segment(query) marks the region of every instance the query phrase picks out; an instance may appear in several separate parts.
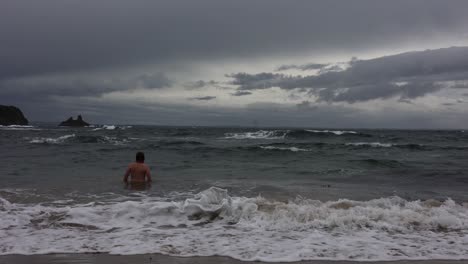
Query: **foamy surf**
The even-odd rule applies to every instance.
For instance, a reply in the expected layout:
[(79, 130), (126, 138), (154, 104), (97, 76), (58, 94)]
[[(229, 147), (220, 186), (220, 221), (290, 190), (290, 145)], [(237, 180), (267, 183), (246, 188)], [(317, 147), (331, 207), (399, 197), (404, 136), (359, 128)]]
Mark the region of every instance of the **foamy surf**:
[(108, 125), (101, 125), (103, 126), (99, 126), (92, 129), (92, 131), (105, 130), (117, 130), (115, 129), (124, 130), (130, 128), (132, 128), (132, 126), (124, 126)]
[(306, 130), (306, 131), (314, 133), (330, 133), (335, 135), (352, 134), (357, 134), (357, 132), (353, 131), (349, 131), (333, 130)]
[(247, 261), (257, 260), (271, 262), (309, 260), (358, 260), (367, 261), (409, 259), (468, 259), (468, 206), (459, 204), (451, 200), (408, 201), (397, 197), (391, 197), (365, 201), (342, 200), (323, 202), (315, 200), (298, 199), (287, 202), (268, 200), (261, 197), (231, 197), (226, 190), (213, 187), (184, 200), (167, 201), (167, 198), (142, 196), (139, 200), (121, 201), (100, 199), (96, 202), (84, 204), (18, 204), (0, 197), (0, 254), (31, 254), (105, 252), (112, 254), (132, 254), (159, 253), (177, 256), (206, 256), (219, 255)]
[(300, 130), (262, 130), (251, 132), (226, 133), (224, 139), (275, 139), (296, 138), (300, 138), (298, 139), (309, 137), (324, 135), (340, 136), (343, 135), (359, 135), (359, 133), (354, 131), (330, 130), (304, 130), (298, 129)]
[(306, 152), (311, 151), (310, 149), (306, 149), (294, 147), (284, 147), (266, 146), (260, 146), (261, 149), (268, 150), (281, 150), (285, 151), (300, 152)]
[(62, 144), (75, 142), (80, 143), (99, 143), (115, 145), (124, 145), (128, 143), (130, 139), (110, 136), (84, 136), (86, 135), (78, 136), (75, 134), (68, 134), (70, 135), (65, 135), (57, 137), (37, 137), (31, 138), (27, 137), (23, 138), (27, 140), (33, 144), (49, 144), (58, 145)]
[(43, 130), (34, 126), (28, 125), (10, 125), (6, 126), (0, 125), (0, 130)]
[(75, 136), (75, 134), (69, 134), (71, 135), (66, 135), (54, 138), (43, 137), (39, 137), (33, 138), (29, 141), (30, 143), (39, 144), (60, 144), (64, 142), (68, 139), (76, 137)]
[(394, 145), (389, 143), (371, 142), (355, 142), (351, 143), (346, 143), (345, 145), (349, 146), (353, 146), (362, 147), (362, 146), (367, 147), (367, 146), (372, 147), (379, 147), (388, 148), (393, 146)]
[(229, 139), (283, 139), (285, 135), (287, 132), (286, 131), (282, 131), (274, 130), (272, 131), (260, 130), (258, 131), (252, 132), (232, 133), (226, 133), (224, 138)]

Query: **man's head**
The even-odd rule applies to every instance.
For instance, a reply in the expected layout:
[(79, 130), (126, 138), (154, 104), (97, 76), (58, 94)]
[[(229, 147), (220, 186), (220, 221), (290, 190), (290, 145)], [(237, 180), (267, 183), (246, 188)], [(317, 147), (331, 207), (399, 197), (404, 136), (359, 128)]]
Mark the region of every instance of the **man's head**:
[(144, 153), (142, 152), (137, 152), (136, 155), (136, 162), (143, 163), (145, 159)]

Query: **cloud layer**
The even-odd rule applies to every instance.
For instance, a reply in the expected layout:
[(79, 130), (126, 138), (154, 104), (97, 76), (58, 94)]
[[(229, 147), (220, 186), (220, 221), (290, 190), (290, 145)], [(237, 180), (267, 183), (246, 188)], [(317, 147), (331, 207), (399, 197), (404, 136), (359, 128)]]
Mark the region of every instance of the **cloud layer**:
[(305, 54), (311, 55), (337, 51), (355, 52), (378, 48), (390, 48), (403, 42), (414, 47), (422, 43), (433, 43), (467, 37), (466, 33), (468, 1), (460, 0), (447, 2), (436, 0), (404, 0), (382, 1), (365, 0), (347, 1), (336, 0), (304, 1), (259, 0), (254, 2), (246, 0), (232, 1), (207, 0), (193, 1), (170, 0), (152, 1), (137, 0), (133, 1), (115, 0), (94, 1), (90, 0), (74, 1), (47, 0), (37, 1), (21, 1), (5, 0), (0, 5), (0, 34), (2, 38), (0, 49), (0, 80), (26, 76), (119, 67), (128, 67), (133, 65), (170, 63), (183, 61), (267, 57), (272, 55)]
[(297, 89), (305, 89), (311, 94), (317, 96), (319, 101), (334, 102), (346, 102), (351, 103), (376, 99), (384, 99), (398, 96), (402, 99), (410, 99), (417, 98), (450, 86), (447, 82), (468, 82), (468, 47), (453, 47), (443, 49), (412, 52), (366, 60), (352, 60), (347, 70), (337, 71), (330, 71), (308, 76), (292, 76), (274, 73), (261, 73), (257, 74), (237, 73), (228, 76), (234, 79), (231, 83), (238, 86), (239, 91), (247, 91), (277, 87), (288, 90)]

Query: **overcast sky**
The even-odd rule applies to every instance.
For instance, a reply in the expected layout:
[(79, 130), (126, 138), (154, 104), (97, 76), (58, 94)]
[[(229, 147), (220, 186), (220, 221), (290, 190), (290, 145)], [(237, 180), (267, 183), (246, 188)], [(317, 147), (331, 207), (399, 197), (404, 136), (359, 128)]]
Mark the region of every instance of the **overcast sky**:
[(368, 0), (281, 1), (271, 0), (226, 1), (218, 0), (184, 1), (56, 0), (27, 1), (5, 0), (0, 2), (0, 104), (19, 106), (31, 121), (59, 121), (80, 113), (90, 123), (115, 124), (274, 126), (293, 126), (347, 128), (468, 128), (468, 1), (394, 0), (390, 1)]

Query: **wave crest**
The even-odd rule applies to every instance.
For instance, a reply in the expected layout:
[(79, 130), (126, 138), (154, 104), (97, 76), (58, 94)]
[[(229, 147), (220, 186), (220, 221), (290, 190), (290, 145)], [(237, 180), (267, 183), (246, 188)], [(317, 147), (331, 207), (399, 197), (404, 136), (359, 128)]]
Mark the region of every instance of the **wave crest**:
[(253, 132), (225, 133), (225, 139), (302, 139), (310, 137), (331, 136), (340, 136), (344, 135), (357, 136), (361, 136), (370, 137), (370, 135), (365, 134), (354, 131), (328, 130), (308, 130), (301, 129), (297, 130), (261, 130)]
[(71, 205), (14, 204), (0, 197), (0, 230), (8, 232), (0, 232), (0, 254), (40, 254), (56, 252), (108, 252), (112, 254), (127, 254), (160, 253), (181, 256), (198, 256), (221, 255), (243, 260), (282, 261), (293, 261), (319, 259), (348, 260), (379, 260), (443, 258), (450, 259), (468, 259), (468, 206), (458, 204), (451, 200), (408, 201), (398, 197), (391, 197), (365, 201), (342, 200), (324, 202), (299, 198), (293, 201), (283, 202), (263, 198), (231, 197), (225, 189), (212, 187), (182, 201), (168, 201), (162, 198), (142, 196), (141, 200), (123, 201), (104, 201)]
[(109, 136), (102, 136), (82, 135), (70, 134), (54, 138), (52, 137), (46, 137), (24, 138), (30, 141), (28, 143), (39, 144), (52, 144), (77, 143), (109, 143), (115, 145), (120, 145), (128, 143), (129, 141), (128, 139)]

